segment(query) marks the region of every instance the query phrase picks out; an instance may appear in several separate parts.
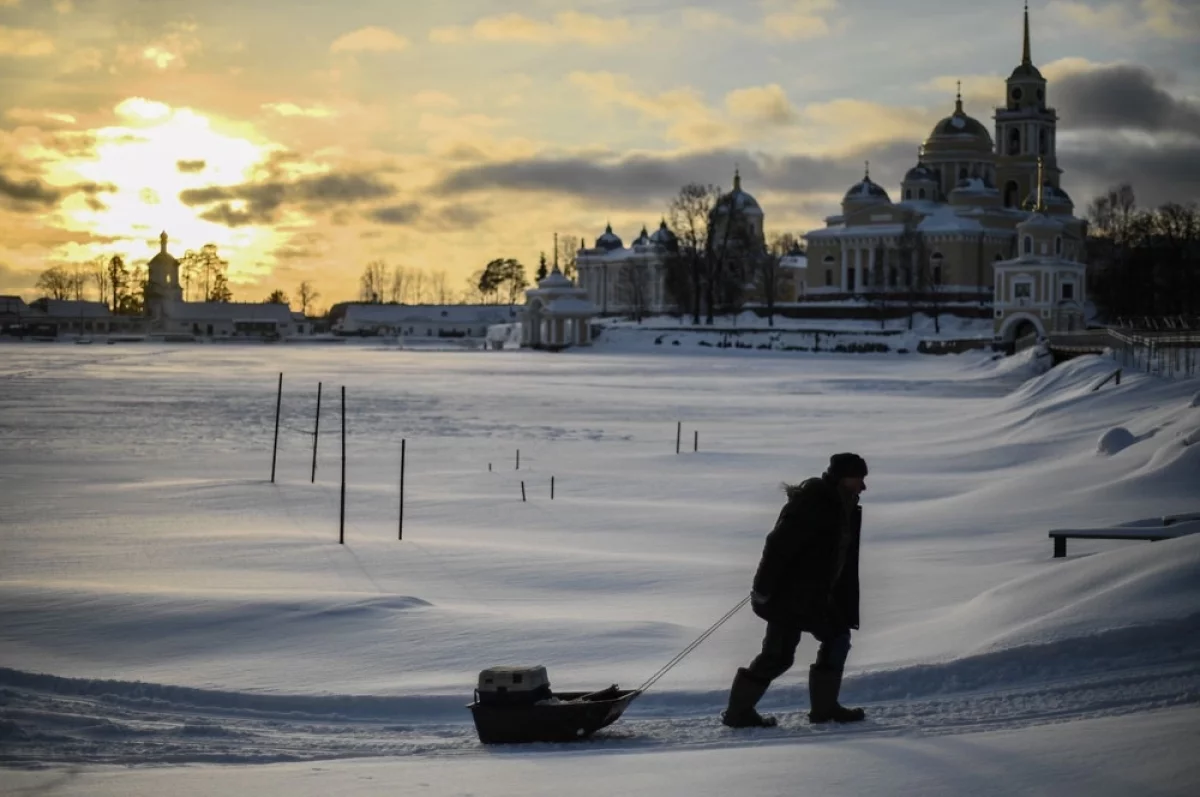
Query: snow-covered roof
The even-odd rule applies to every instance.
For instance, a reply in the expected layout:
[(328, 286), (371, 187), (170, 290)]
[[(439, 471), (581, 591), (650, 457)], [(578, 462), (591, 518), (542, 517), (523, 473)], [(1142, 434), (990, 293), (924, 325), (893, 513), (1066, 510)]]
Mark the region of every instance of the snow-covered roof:
[(106, 304), (101, 302), (45, 299), (45, 312), (48, 317), (76, 318), (85, 317), (97, 318), (111, 316), (111, 312)]
[(599, 308), (594, 304), (586, 299), (573, 297), (561, 297), (553, 299), (546, 304), (544, 312), (553, 315), (571, 316), (594, 315), (599, 312)]
[(197, 321), (211, 319), (254, 320), (272, 320), (282, 323), (291, 322), (291, 310), (287, 305), (275, 303), (203, 302), (172, 302), (164, 305), (164, 315), (175, 320), (193, 320)]
[(1030, 213), (1028, 218), (1018, 224), (1017, 227), (1018, 231), (1023, 232), (1043, 231), (1052, 232), (1059, 232), (1064, 229), (1063, 224), (1056, 219), (1040, 212)]
[(998, 195), (998, 190), (994, 187), (988, 185), (982, 178), (976, 177), (967, 177), (958, 181), (952, 192), (956, 193), (960, 192), (965, 193), (988, 194)]
[(547, 276), (537, 282), (537, 286), (539, 290), (547, 290), (559, 288), (571, 288), (575, 287), (574, 283), (568, 278), (555, 266)]
[(428, 305), (355, 304), (347, 306), (343, 322), (370, 323), (395, 325), (407, 323), (431, 323), (436, 322), (457, 324), (502, 323), (516, 319), (517, 309), (508, 305)]
[(917, 227), (920, 232), (957, 232), (961, 231), (978, 232), (984, 230), (983, 226), (977, 219), (965, 217), (955, 212), (955, 209), (947, 205), (937, 205), (934, 211), (921, 220)]
[(608, 224), (603, 234), (596, 239), (595, 246), (598, 249), (610, 250), (623, 248), (623, 243), (621, 238), (614, 233), (610, 224)]

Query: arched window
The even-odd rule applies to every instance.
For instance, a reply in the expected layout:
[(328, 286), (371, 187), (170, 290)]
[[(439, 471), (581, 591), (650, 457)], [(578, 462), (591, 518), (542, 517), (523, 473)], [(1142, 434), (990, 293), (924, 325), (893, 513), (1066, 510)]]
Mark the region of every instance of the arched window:
[(1023, 237), (1023, 253), (1029, 255), (1033, 253), (1033, 240), (1031, 236), (1027, 235)]
[(925, 199), (926, 197), (926, 193), (924, 188), (922, 188), (918, 190), (918, 198), (921, 199)]
[(1062, 240), (1061, 236), (1056, 236), (1055, 243), (1055, 254), (1061, 256), (1062, 252)]
[(892, 287), (897, 287), (897, 280), (898, 276), (896, 267), (892, 266), (889, 270), (888, 284)]
[(1017, 207), (1018, 201), (1018, 194), (1019, 188), (1016, 181), (1011, 180), (1005, 185), (1004, 198), (1004, 207)]
[(1013, 127), (1009, 129), (1008, 140), (1008, 155), (1019, 155), (1021, 148), (1021, 136), (1019, 127)]
[(910, 189), (906, 189), (905, 192), (905, 199), (912, 199), (912, 190)]
[(1044, 128), (1039, 130), (1039, 154), (1045, 155), (1048, 150), (1048, 137), (1046, 129)]
[(958, 176), (960, 180), (968, 178), (968, 171), (966, 167), (960, 167), (959, 171)]

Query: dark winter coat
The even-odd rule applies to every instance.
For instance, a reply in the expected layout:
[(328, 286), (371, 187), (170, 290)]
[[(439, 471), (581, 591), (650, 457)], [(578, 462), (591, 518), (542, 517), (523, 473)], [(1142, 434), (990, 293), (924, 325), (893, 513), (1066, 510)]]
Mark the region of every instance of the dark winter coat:
[[(755, 613), (767, 620), (792, 623), (808, 631), (837, 627), (858, 629), (859, 625), (859, 549), (862, 515), (857, 505), (848, 511), (832, 479), (823, 477), (808, 479), (798, 486), (788, 488), (788, 499), (765, 543), (763, 552), (753, 583), (753, 591), (767, 600), (753, 603)], [(840, 576), (836, 580), (842, 533), (850, 535)]]

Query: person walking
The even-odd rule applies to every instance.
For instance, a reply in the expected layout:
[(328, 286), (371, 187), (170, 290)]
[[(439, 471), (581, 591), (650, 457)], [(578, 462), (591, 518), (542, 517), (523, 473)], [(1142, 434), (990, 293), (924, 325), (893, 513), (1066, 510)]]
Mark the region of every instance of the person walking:
[(802, 633), (807, 632), (821, 643), (808, 675), (810, 702), (809, 721), (813, 723), (862, 721), (865, 717), (864, 709), (844, 707), (838, 702), (844, 668), (851, 645), (851, 629), (859, 629), (859, 552), (862, 515), (858, 497), (866, 489), (867, 463), (855, 453), (834, 454), (824, 474), (795, 485), (783, 485), (788, 498), (765, 542), (763, 552), (753, 580), (751, 596), (752, 611), (767, 623), (761, 651), (748, 666), (738, 669), (731, 687), (727, 707), (722, 713), (722, 723), (733, 728), (776, 726), (776, 717), (760, 715), (755, 707), (771, 683), (791, 668)]

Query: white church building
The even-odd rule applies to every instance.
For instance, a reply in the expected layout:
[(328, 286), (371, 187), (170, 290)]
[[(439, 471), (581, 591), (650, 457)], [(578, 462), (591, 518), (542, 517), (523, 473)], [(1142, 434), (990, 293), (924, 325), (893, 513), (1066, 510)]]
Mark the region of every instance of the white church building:
[(160, 234), (160, 251), (149, 261), (145, 308), (153, 332), (170, 335), (188, 335), (213, 338), (261, 337), (286, 337), (307, 332), (307, 324), (284, 304), (236, 302), (186, 302), (183, 298), (179, 275), (180, 262), (167, 251), (168, 236), (165, 231)]

